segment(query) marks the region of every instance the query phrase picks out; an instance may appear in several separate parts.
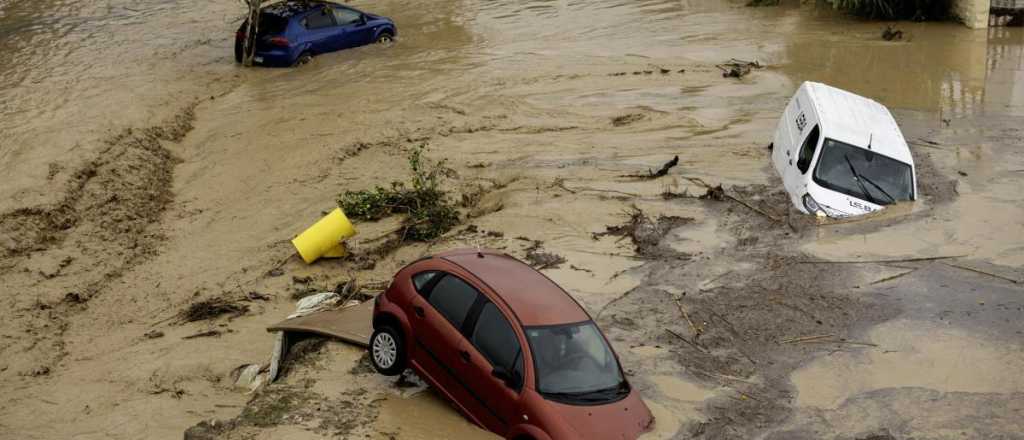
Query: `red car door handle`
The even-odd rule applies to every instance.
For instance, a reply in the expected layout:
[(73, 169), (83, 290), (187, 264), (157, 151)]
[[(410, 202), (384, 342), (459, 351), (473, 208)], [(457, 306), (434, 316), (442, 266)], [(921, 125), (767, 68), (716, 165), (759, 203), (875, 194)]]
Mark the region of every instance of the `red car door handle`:
[(416, 315), (420, 317), (425, 317), (425, 312), (423, 307), (418, 306), (414, 306), (413, 308)]
[(471, 360), (470, 355), (468, 351), (462, 350), (461, 352), (460, 350), (460, 355), (464, 362), (468, 362)]

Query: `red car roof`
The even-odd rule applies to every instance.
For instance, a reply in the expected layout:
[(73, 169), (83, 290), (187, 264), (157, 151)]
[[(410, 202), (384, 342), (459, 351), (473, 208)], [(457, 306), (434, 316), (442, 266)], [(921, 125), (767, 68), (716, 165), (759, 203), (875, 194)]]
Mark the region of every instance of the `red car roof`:
[(589, 316), (580, 305), (559, 286), (539, 272), (521, 261), (497, 251), (489, 250), (464, 249), (441, 253), (436, 256), (464, 268), (481, 280), (509, 306), (524, 326), (565, 324), (590, 320)]

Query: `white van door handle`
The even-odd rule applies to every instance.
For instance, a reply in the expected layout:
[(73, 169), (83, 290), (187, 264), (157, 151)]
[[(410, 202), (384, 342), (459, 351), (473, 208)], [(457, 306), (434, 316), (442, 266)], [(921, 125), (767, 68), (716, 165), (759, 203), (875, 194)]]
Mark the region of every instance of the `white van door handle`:
[(791, 156), (790, 151), (791, 150), (786, 150), (786, 153), (787, 157)]

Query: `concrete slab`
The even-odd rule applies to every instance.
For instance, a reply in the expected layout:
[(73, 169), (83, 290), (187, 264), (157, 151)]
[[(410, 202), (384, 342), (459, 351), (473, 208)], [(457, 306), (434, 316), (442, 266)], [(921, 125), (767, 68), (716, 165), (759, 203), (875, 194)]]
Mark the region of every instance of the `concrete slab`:
[(322, 311), (299, 317), (285, 320), (267, 328), (268, 332), (312, 333), (334, 338), (363, 347), (368, 347), (370, 337), (372, 333), (372, 321), (373, 301), (365, 301), (357, 305), (349, 307)]

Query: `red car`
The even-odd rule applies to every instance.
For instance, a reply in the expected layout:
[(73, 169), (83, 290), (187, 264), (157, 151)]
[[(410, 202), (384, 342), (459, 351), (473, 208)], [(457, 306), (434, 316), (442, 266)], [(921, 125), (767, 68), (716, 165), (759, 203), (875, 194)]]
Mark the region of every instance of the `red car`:
[(416, 261), (398, 272), (388, 290), (376, 298), (373, 319), (374, 332), (370, 341), (372, 365), (383, 375), (400, 375), (408, 366), (450, 400), (467, 418), (484, 428), (510, 439), (558, 440), (565, 439), (634, 439), (653, 426), (654, 417), (625, 377), (613, 350), (590, 316), (570, 295), (541, 273), (513, 257), (489, 250), (454, 250)]

